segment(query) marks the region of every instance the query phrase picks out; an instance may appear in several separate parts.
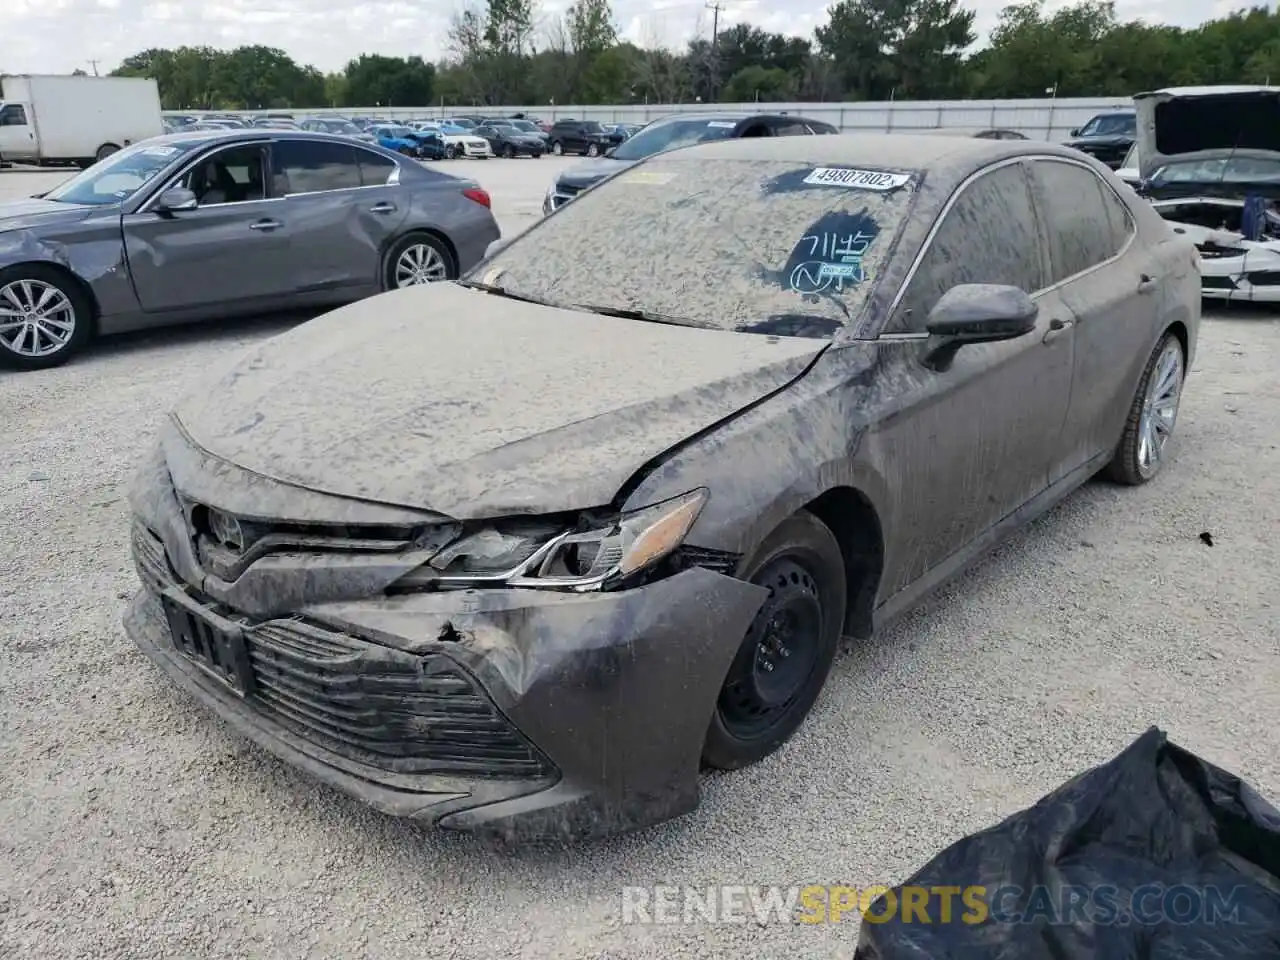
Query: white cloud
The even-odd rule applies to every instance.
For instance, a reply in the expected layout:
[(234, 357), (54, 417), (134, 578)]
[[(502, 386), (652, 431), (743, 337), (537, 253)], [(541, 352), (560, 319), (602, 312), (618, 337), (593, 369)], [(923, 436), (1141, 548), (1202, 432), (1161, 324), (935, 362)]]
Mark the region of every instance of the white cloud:
[[(223, 47), (253, 43), (281, 47), (300, 62), (335, 71), (361, 52), (395, 56), (420, 55), (433, 61), (444, 54), (450, 20), (462, 0), (375, 0), (354, 7), (338, 0), (275, 0), (267, 5), (241, 0), (219, 0), (217, 5), (176, 0), (9, 0), (6, 21), (21, 24), (22, 44), (0, 44), (0, 70), (16, 73), (71, 72), (97, 59), (100, 69), (109, 69), (129, 55), (150, 47), (169, 47), (187, 44)], [(614, 10), (623, 37), (634, 42), (679, 46), (692, 36), (709, 34), (711, 18), (703, 0), (616, 0)], [(808, 37), (824, 21), (829, 0), (728, 0), (720, 24), (749, 22), (775, 32)], [(1236, 0), (1118, 0), (1119, 18), (1188, 25), (1229, 12)], [(989, 31), (1006, 0), (977, 0), (979, 31)], [(568, 0), (547, 0), (543, 9), (548, 16), (567, 5)]]

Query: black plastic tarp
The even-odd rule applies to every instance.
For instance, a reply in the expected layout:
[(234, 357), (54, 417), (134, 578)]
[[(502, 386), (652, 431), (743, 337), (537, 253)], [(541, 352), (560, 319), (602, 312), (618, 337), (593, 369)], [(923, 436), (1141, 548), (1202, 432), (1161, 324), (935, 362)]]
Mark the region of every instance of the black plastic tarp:
[(1246, 960), (1280, 957), (1280, 813), (1243, 781), (1169, 742), (1163, 732), (1153, 727), (1110, 762), (1081, 774), (1038, 802), (995, 826), (954, 843), (897, 889), (872, 902), (862, 922), (856, 960), (1138, 960)]

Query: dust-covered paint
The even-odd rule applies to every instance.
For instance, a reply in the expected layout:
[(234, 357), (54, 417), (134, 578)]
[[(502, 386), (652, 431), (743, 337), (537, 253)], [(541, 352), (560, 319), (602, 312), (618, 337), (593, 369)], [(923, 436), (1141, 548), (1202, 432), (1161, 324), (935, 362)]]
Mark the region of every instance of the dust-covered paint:
[[(1038, 295), (1036, 329), (1020, 338), (962, 347), (944, 371), (927, 365), (938, 344), (924, 333), (878, 339), (921, 247), (958, 185), (1001, 160), (1075, 155), (1050, 145), (920, 137), (870, 136), (739, 140), (683, 150), (645, 166), (674, 178), (658, 187), (603, 183), (475, 268), (499, 284), (494, 291), (447, 284), (384, 295), (326, 316), (257, 347), (210, 388), (181, 402), (132, 491), (134, 555), (144, 586), (125, 616), (128, 633), (169, 676), (257, 743), (311, 774), (392, 813), (508, 837), (609, 833), (665, 820), (697, 805), (699, 763), (725, 678), (774, 592), (750, 576), (777, 530), (814, 517), (839, 544), (828, 573), (847, 590), (823, 622), (863, 638), (954, 574), (1003, 534), (1047, 509), (1111, 460), (1150, 354), (1175, 324), (1194, 349), (1199, 311), (1191, 248), (1130, 196), (1138, 238), (1117, 263), (1138, 273), (1137, 256), (1165, 257), (1162, 295), (1129, 294), (1100, 270)], [(316, 722), (284, 715), (263, 690), (232, 693), (168, 642), (161, 599), (174, 591), (232, 628), (229, 645), (284, 645), (358, 701), (365, 747)], [(577, 589), (476, 571), (445, 585), (436, 560), (508, 549), (516, 528), (544, 545), (692, 502), (699, 506), (668, 553), (635, 576)], [(451, 690), (503, 745), (500, 757), (468, 741), (448, 756), (388, 757), (387, 729), (459, 734), (433, 710)], [(277, 538), (231, 582), (210, 575), (208, 511), (224, 511)], [(822, 185), (766, 192), (761, 183), (821, 167), (922, 171), (897, 191), (848, 190)], [(1002, 218), (969, 217), (976, 282), (999, 283)], [(846, 292), (814, 302), (788, 285), (796, 252), (835, 267)], [(331, 701), (298, 678), (322, 719)], [(633, 317), (603, 316), (588, 306), (641, 311)], [(1107, 321), (1123, 314), (1123, 339)]]

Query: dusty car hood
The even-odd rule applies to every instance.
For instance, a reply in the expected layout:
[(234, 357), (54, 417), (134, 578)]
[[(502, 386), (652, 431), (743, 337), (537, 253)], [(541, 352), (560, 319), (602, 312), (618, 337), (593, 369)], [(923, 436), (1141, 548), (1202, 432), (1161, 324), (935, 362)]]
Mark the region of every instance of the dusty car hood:
[(576, 164), (560, 174), (557, 182), (566, 186), (584, 189), (621, 170), (627, 169), (636, 162), (601, 157)]
[[(1213, 87), (1177, 88), (1135, 95), (1134, 99), (1137, 116), (1139, 170), (1144, 179), (1173, 158), (1182, 159), (1219, 150), (1252, 150), (1280, 153), (1280, 88), (1251, 86), (1220, 86)], [(1206, 123), (1206, 115), (1212, 115), (1214, 122)], [(1222, 122), (1227, 115), (1237, 122)]]
[(24, 229), (49, 224), (80, 221), (95, 211), (102, 211), (108, 207), (73, 204), (32, 198), (0, 203), (0, 232), (11, 230)]
[(668, 448), (791, 382), (826, 345), (823, 341), (690, 329), (526, 304), (444, 283), (383, 294), (335, 311), (260, 344), (210, 387), (181, 401), (174, 412), (190, 438), (209, 453), (261, 475), (324, 493), (440, 512), (461, 520), (521, 513), (548, 513), (606, 505), (635, 471)]

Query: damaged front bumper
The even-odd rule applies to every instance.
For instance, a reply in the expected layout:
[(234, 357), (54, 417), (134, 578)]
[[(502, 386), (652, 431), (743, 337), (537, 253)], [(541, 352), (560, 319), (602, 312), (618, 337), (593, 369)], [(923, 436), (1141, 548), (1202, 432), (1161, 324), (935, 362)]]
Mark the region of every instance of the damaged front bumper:
[(1268, 203), (1253, 240), (1240, 229), (1245, 209), (1245, 200), (1214, 197), (1182, 197), (1168, 200), (1154, 199), (1151, 205), (1168, 221), (1175, 232), (1191, 240), (1199, 251), (1203, 298), (1260, 302), (1280, 302), (1280, 218)]
[(124, 616), (127, 633), (168, 676), (247, 738), (308, 774), (389, 814), (424, 819), (446, 828), (493, 834), (509, 842), (534, 837), (575, 838), (621, 832), (681, 815), (698, 804), (700, 753), (720, 685), (766, 590), (698, 566), (634, 590), (583, 594), (513, 589), (447, 591), (309, 604), (282, 616), (251, 618), (200, 593), (174, 571), (194, 569), (191, 541), (177, 534), (179, 517), (151, 517), (133, 527), (134, 558), (143, 586)]

